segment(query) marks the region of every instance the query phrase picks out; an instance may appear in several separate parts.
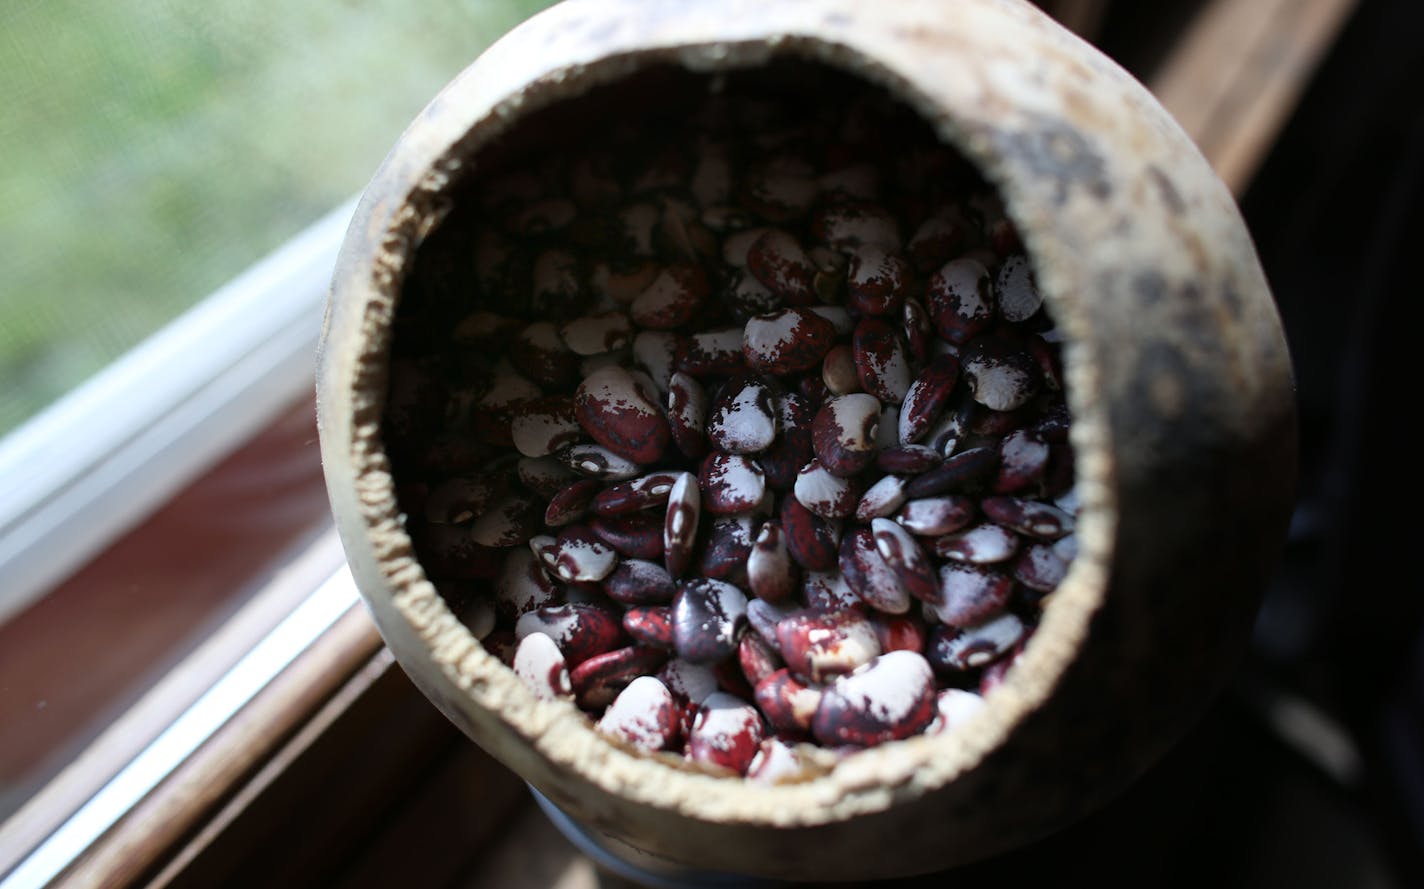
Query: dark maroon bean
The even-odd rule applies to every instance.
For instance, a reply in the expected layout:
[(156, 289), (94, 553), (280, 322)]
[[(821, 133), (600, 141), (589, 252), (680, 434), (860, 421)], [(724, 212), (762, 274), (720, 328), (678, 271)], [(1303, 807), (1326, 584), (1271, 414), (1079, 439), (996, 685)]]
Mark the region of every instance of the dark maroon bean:
[(551, 497), (544, 512), (544, 523), (551, 528), (559, 527), (582, 518), (595, 498), (603, 488), (603, 483), (594, 479), (582, 479), (567, 486)]
[(663, 268), (648, 287), (635, 298), (629, 307), (632, 320), (641, 328), (669, 330), (683, 326), (693, 319), (704, 301), (710, 295), (710, 285), (706, 273), (701, 266), (691, 263), (678, 263)]
[(577, 480), (581, 477), (556, 457), (528, 458), (523, 456), (517, 463), (517, 478), (522, 485), (542, 497), (550, 498)]
[(761, 638), (775, 648), (780, 644), (776, 636), (776, 626), (779, 621), (800, 610), (796, 603), (773, 603), (759, 599), (751, 599), (748, 603), (747, 615), (750, 626)]
[(907, 482), (905, 492), (908, 499), (913, 500), (947, 494), (978, 490), (996, 472), (999, 462), (997, 449), (986, 447), (968, 449), (946, 459), (940, 466), (923, 473)]
[(677, 658), (673, 658), (667, 662), (657, 674), (657, 678), (665, 685), (674, 696), (693, 705), (693, 710), (718, 689), (716, 678), (709, 666), (693, 663)]
[(569, 350), (559, 335), (556, 326), (549, 322), (537, 322), (528, 326), (513, 338), (506, 353), (512, 365), (531, 380), (544, 387), (561, 388), (571, 384), (578, 378), (578, 355)]
[(691, 761), (717, 766), (739, 774), (745, 773), (757, 751), (764, 735), (762, 720), (756, 709), (739, 698), (717, 691), (706, 699), (697, 713), (687, 743), (687, 755)]
[(683, 473), (678, 476), (670, 493), (664, 524), (664, 563), (670, 575), (674, 578), (681, 577), (689, 565), (700, 519), (701, 505), (697, 477), (690, 473)]
[(451, 478), (434, 486), (426, 498), (422, 512), (428, 522), (439, 524), (464, 524), (483, 512), (508, 492), (509, 486), (505, 480), (482, 475)]
[(730, 454), (752, 455), (760, 453), (772, 445), (777, 433), (778, 410), (769, 388), (757, 379), (748, 377), (735, 380), (725, 387), (714, 405), (706, 427), (707, 436), (715, 448)]
[(1073, 531), (1073, 517), (1055, 506), (1037, 501), (1014, 497), (992, 497), (981, 500), (980, 507), (986, 516), (997, 523), (1021, 534), (1044, 540), (1055, 540)]
[(766, 492), (765, 477), (759, 465), (744, 455), (719, 452), (710, 453), (702, 464), (699, 479), (703, 508), (715, 515), (731, 515), (750, 511), (760, 505)]
[(691, 459), (700, 459), (707, 451), (707, 442), (704, 435), (708, 408), (707, 394), (700, 383), (689, 375), (679, 371), (673, 374), (669, 380), (667, 417), (671, 436), (678, 450)]
[(967, 525), (975, 514), (974, 502), (968, 497), (953, 495), (944, 496), (923, 498), (909, 501), (894, 515), (895, 519), (910, 533), (921, 536), (937, 536), (949, 534)]
[(1009, 530), (991, 523), (984, 523), (960, 532), (937, 538), (932, 542), (932, 550), (940, 557), (973, 564), (991, 564), (1006, 561), (1018, 551), (1019, 538)]
[(590, 356), (622, 349), (629, 343), (634, 333), (633, 327), (627, 315), (620, 311), (612, 311), (597, 315), (580, 317), (564, 325), (559, 330), (560, 337), (571, 352), (581, 356)]
[(623, 368), (613, 365), (602, 368), (583, 380), (576, 393), (575, 404), (578, 422), (594, 440), (616, 454), (636, 463), (646, 464), (657, 460), (670, 440), (670, 432), (667, 419), (655, 404), (649, 402), (639, 390), (632, 376)]
[(757, 598), (778, 601), (790, 598), (799, 586), (800, 568), (790, 555), (780, 523), (773, 519), (763, 523), (746, 561), (746, 571), (750, 590)]
[(906, 393), (901, 409), (898, 432), (901, 444), (909, 444), (918, 440), (928, 431), (941, 414), (958, 379), (960, 367), (958, 359), (952, 355), (938, 355), (913, 382)]
[(625, 557), (640, 559), (658, 559), (664, 554), (664, 515), (643, 512), (617, 516), (594, 516), (589, 523), (590, 528), (602, 541)]
[(959, 210), (955, 208), (937, 213), (924, 220), (911, 236), (907, 244), (907, 250), (917, 270), (926, 275), (939, 267), (959, 252), (965, 243), (970, 227)]
[(570, 679), (578, 707), (588, 710), (600, 709), (612, 703), (619, 693), (638, 677), (656, 671), (668, 658), (667, 652), (656, 648), (634, 645), (590, 657), (570, 671)]
[(818, 365), (835, 342), (835, 331), (831, 322), (806, 308), (787, 308), (776, 312), (755, 316), (747, 321), (742, 335), (741, 350), (747, 364), (755, 370), (765, 374), (784, 376), (812, 369)]
[(527, 542), (538, 529), (543, 516), (543, 511), (538, 501), (532, 497), (519, 494), (513, 494), (500, 499), (475, 518), (469, 529), (469, 538), (476, 544), (487, 547), (509, 547)]
[(553, 639), (563, 653), (566, 662), (571, 669), (590, 657), (619, 648), (624, 638), (620, 618), (609, 609), (593, 604), (570, 603), (562, 605), (542, 607), (521, 616), (516, 623), (515, 634), (521, 640), (532, 633), (543, 633)]
[(812, 460), (798, 474), (793, 490), (794, 496), (807, 510), (824, 519), (839, 519), (853, 515), (861, 494), (859, 481), (852, 477), (844, 477), (833, 474), (817, 460)]
[(978, 407), (966, 391), (961, 390), (964, 397), (957, 400), (952, 397), (951, 402), (939, 418), (921, 438), (921, 443), (946, 457), (955, 454), (962, 440), (966, 438), (975, 411)]
[(1067, 495), (1073, 490), (1075, 477), (1075, 462), (1073, 449), (1066, 445), (1050, 445), (1049, 460), (1042, 486), (1042, 495), (1050, 499), (1057, 500)]
[(632, 606), (623, 613), (622, 624), (625, 632), (637, 643), (662, 649), (671, 650), (674, 646), (674, 638), (672, 626), (672, 607), (665, 605)]
[[(937, 715), (934, 723), (926, 730), (926, 734), (939, 734), (958, 727), (969, 719), (983, 707), (983, 699), (980, 694), (957, 688), (947, 688), (938, 692), (936, 702)], [(994, 669), (994, 664), (984, 672)]]
[(1039, 369), (1046, 390), (1056, 393), (1063, 391), (1063, 370), (1061, 354), (1054, 346), (1048, 343), (1040, 335), (1030, 335), (1025, 342), (1025, 347)]
[(626, 605), (641, 605), (671, 603), (675, 592), (675, 583), (664, 567), (654, 562), (630, 558), (622, 561), (604, 581), (603, 586), (604, 592), (613, 600)]
[(793, 495), (782, 498), (780, 518), (787, 549), (793, 559), (805, 569), (816, 571), (825, 571), (836, 568), (840, 541), (840, 525), (834, 520), (826, 519), (810, 511)]
[(905, 501), (905, 479), (894, 475), (886, 475), (869, 488), (862, 496), (856, 507), (855, 516), (857, 521), (866, 522), (895, 513)]
[(557, 587), (533, 552), (527, 548), (516, 548), (507, 551), (500, 573), (493, 584), (496, 602), (500, 611), (510, 617), (517, 618), (528, 612), (554, 603), (557, 595)]
[(833, 397), (823, 380), (816, 376), (807, 374), (798, 378), (796, 384), (797, 391), (804, 401), (808, 411), (813, 415), (828, 401)]
[(1058, 555), (1053, 546), (1033, 542), (1021, 552), (1012, 567), (1012, 574), (1017, 581), (1030, 589), (1040, 593), (1051, 593), (1056, 589), (1066, 575), (1069, 562)]
[(907, 444), (881, 450), (876, 454), (876, 467), (884, 472), (905, 475), (916, 475), (937, 466), (943, 462), (944, 455), (933, 448), (916, 444)]
[(643, 751), (654, 752), (671, 748), (680, 734), (681, 708), (668, 688), (653, 676), (642, 676), (635, 679), (620, 692), (595, 725), (599, 732)]
[(871, 521), (871, 529), (878, 552), (887, 565), (898, 574), (900, 586), (913, 597), (922, 601), (934, 601), (938, 599), (939, 582), (930, 559), (912, 535), (898, 523), (884, 518), (876, 518)]
[(921, 732), (931, 724), (937, 712), (934, 677), (929, 663), (918, 652), (896, 651), (879, 656), (853, 673), (839, 677), (825, 689), (812, 724), (813, 734), (821, 744), (866, 747), (892, 740), (900, 740)]
[(869, 617), (878, 639), (882, 652), (899, 651), (913, 651), (917, 653), (923, 653), (926, 641), (926, 629), (923, 623), (916, 617), (908, 615), (887, 615), (874, 611)]
[(742, 372), (747, 368), (742, 353), (743, 333), (740, 327), (729, 327), (716, 330), (691, 334), (685, 349), (678, 357), (676, 366), (678, 370), (699, 379), (731, 376)]
[(580, 475), (605, 481), (622, 481), (637, 477), (643, 470), (642, 466), (613, 452), (599, 444), (576, 444), (560, 452), (558, 456), (563, 463)]
[(737, 587), (722, 581), (704, 578), (680, 583), (673, 604), (674, 635), (677, 652), (681, 658), (697, 663), (711, 663), (724, 659), (735, 651), (746, 622), (747, 598)]
[(1024, 636), (1004, 655), (984, 668), (980, 676), (979, 689), (979, 695), (985, 695), (1004, 682), (1010, 669), (1024, 650), (1029, 636), (1027, 631)]
[(896, 252), (880, 244), (865, 244), (854, 249), (849, 256), (846, 284), (846, 299), (849, 307), (860, 314), (881, 316), (897, 314), (900, 310), (913, 273), (905, 259)]
[(667, 391), (669, 382), (674, 372), (677, 357), (685, 348), (685, 339), (674, 333), (663, 331), (651, 331), (645, 330), (638, 333), (633, 339), (632, 354), (637, 365), (647, 372), (661, 391)]
[(791, 615), (777, 624), (778, 649), (788, 668), (798, 676), (817, 683), (827, 681), (829, 677), (847, 673), (868, 662), (882, 651), (873, 626), (863, 613), (855, 609), (846, 609), (837, 612), (821, 613), (806, 611)]
[(979, 623), (1004, 610), (1013, 589), (1013, 581), (1009, 576), (992, 570), (969, 564), (947, 563), (940, 567), (938, 595), (933, 603), (935, 613), (941, 622), (951, 626), (964, 627)]
[(1021, 238), (1012, 221), (1005, 217), (999, 217), (988, 222), (985, 227), (987, 238), (992, 249), (996, 255), (1002, 258), (1008, 258), (1011, 254), (1021, 251), (1023, 247)]
[(782, 668), (764, 677), (756, 686), (754, 694), (756, 703), (774, 730), (781, 732), (796, 732), (809, 730), (821, 697), (821, 691), (802, 682), (792, 675), (790, 670)]
[[(547, 568), (557, 577), (566, 582), (601, 581), (611, 573), (618, 561), (617, 551), (588, 526), (573, 525), (563, 528), (556, 538), (535, 538), (531, 543)], [(535, 546), (536, 541), (548, 541)]]
[(970, 417), (967, 430), (970, 435), (985, 438), (1001, 438), (1017, 431), (1024, 430), (1035, 421), (1038, 414), (1036, 406), (1030, 401), (1015, 409), (1004, 411), (995, 410), (976, 404)]
[(928, 312), (919, 301), (913, 298), (907, 298), (902, 309), (902, 331), (909, 354), (915, 367), (922, 366), (930, 356), (933, 331)]
[(794, 236), (782, 229), (770, 229), (757, 238), (749, 247), (746, 258), (747, 269), (767, 288), (791, 305), (807, 305), (815, 300), (814, 280), (816, 269)]
[(1054, 399), (1042, 408), (1030, 429), (1052, 445), (1068, 445), (1068, 431), (1071, 424), (1071, 417), (1067, 405), (1060, 400)]
[(733, 272), (723, 292), (723, 297), (727, 302), (735, 318), (744, 319), (781, 309), (784, 303), (782, 298), (767, 288), (748, 271), (742, 267)]
[(743, 586), (747, 585), (747, 563), (754, 544), (755, 524), (751, 516), (746, 515), (718, 516), (711, 523), (697, 572), (703, 576), (726, 581), (734, 585)]
[(1023, 622), (1013, 613), (1005, 613), (974, 626), (960, 629), (937, 624), (932, 630), (927, 645), (927, 657), (937, 672), (953, 673), (985, 666), (1002, 657), (1014, 647), (1024, 635)]
[(512, 655), (511, 666), (516, 675), (526, 684), (537, 698), (544, 700), (557, 700), (572, 697), (573, 691), (570, 676), (564, 656), (553, 639), (544, 633), (533, 632), (519, 641)]
[(991, 281), (987, 269), (975, 259), (960, 258), (949, 261), (930, 277), (926, 287), (927, 308), (940, 336), (951, 343), (963, 344), (984, 329), (993, 321), (995, 310)]
[(1050, 455), (1049, 445), (1032, 432), (1018, 430), (1004, 437), (999, 444), (1000, 462), (997, 474), (991, 488), (996, 493), (1012, 493), (1038, 484), (1046, 471)]
[(814, 237), (836, 250), (851, 253), (868, 246), (876, 246), (886, 249), (897, 248), (901, 242), (898, 221), (887, 209), (867, 201), (827, 201), (812, 215), (811, 230)]
[(801, 589), (808, 610), (819, 613), (827, 613), (850, 609), (866, 610), (865, 602), (854, 592), (838, 569), (806, 572)]
[(811, 430), (812, 415), (804, 398), (796, 393), (786, 393), (777, 397), (778, 423), (779, 434), (774, 444), (760, 455), (759, 461), (763, 468), (768, 487), (781, 492), (789, 491), (794, 485), (797, 473), (812, 459), (813, 453)]
[(602, 516), (621, 515), (662, 506), (666, 503), (679, 473), (669, 471), (653, 473), (627, 482), (623, 482), (602, 488), (590, 503), (593, 511)]
[(745, 678), (751, 687), (756, 687), (763, 679), (784, 666), (777, 650), (755, 633), (745, 633), (741, 639), (738, 649), (738, 662)]
[(754, 695), (753, 690), (742, 671), (737, 658), (729, 657), (712, 665), (712, 671), (716, 677), (719, 691), (729, 694), (743, 701), (750, 701)]
[(1006, 321), (1013, 323), (1026, 321), (1038, 311), (1043, 301), (1038, 289), (1027, 256), (1017, 255), (1006, 258), (999, 270), (994, 287), (1000, 316)]
[(897, 327), (880, 318), (869, 316), (861, 319), (857, 325), (853, 337), (853, 356), (862, 389), (887, 404), (900, 404), (905, 397), (914, 378), (905, 346)]
[(872, 530), (860, 528), (845, 534), (842, 540), (838, 563), (841, 574), (852, 590), (871, 608), (890, 614), (902, 614), (909, 610), (911, 599), (898, 574), (882, 557), (876, 545)]
[(854, 393), (829, 399), (816, 414), (812, 423), (812, 443), (814, 452), (821, 465), (832, 474), (844, 478), (855, 476), (867, 467), (874, 458), (881, 411), (881, 404), (872, 394)]
[(1020, 347), (999, 336), (988, 334), (976, 337), (965, 345), (961, 358), (963, 374), (976, 401), (995, 411), (1010, 411), (1025, 405), (1040, 389), (1042, 380), (1040, 371), (1032, 356)]

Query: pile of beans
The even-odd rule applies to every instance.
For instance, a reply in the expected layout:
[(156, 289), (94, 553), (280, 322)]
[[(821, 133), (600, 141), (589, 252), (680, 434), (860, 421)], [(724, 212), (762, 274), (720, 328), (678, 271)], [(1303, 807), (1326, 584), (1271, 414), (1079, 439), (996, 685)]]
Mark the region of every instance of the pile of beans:
[(911, 114), (868, 87), (844, 88), (822, 104), (721, 84), (681, 117), (619, 121), (486, 175), (469, 192), (474, 209), (431, 239), (441, 259), (412, 274), (397, 321), (384, 431), (408, 528), (426, 572), (470, 629), (542, 698), (574, 700), (602, 732), (627, 744), (770, 782), (804, 774), (816, 746), (835, 754), (951, 727), (970, 715), (1019, 654), (1075, 554), (1073, 468), (1057, 335), (1016, 234), (991, 188)]

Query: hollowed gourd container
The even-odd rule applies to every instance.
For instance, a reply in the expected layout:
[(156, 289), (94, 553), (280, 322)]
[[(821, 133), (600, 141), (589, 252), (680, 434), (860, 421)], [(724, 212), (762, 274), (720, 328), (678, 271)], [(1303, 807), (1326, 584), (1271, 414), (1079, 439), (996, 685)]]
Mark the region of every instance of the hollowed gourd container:
[[(539, 14), (495, 44), (439, 94), (402, 136), (365, 191), (339, 259), (323, 331), (318, 384), (321, 446), (333, 508), (354, 576), (385, 640), (416, 684), (457, 726), (590, 831), (630, 856), (669, 865), (805, 880), (887, 877), (946, 868), (1029, 842), (1095, 809), (1139, 775), (1194, 721), (1234, 667), (1284, 531), (1292, 494), (1295, 438), (1291, 373), (1279, 320), (1247, 231), (1227, 190), (1179, 127), (1140, 84), (1095, 50), (1020, 0), (802, 0), (795, 2), (575, 0)], [(601, 109), (644, 100), (651, 71), (775, 77), (797, 67), (835, 71), (878, 85), (916, 112), (997, 188), (1036, 269), (1048, 307), (1066, 336), (1065, 363), (1081, 503), (1078, 556), (1025, 651), (974, 719), (956, 731), (884, 745), (851, 755), (824, 776), (784, 786), (707, 775), (606, 741), (571, 704), (540, 701), (457, 620), (426, 577), (404, 528), (381, 432), (395, 311), (412, 265), (492, 145), (559, 145), (559, 114), (596, 118)]]

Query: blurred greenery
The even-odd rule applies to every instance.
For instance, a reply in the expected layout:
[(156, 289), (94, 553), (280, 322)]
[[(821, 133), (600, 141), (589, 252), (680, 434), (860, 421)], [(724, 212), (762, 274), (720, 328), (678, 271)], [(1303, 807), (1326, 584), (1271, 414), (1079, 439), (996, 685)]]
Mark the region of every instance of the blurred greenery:
[(361, 188), (402, 130), (435, 92), (498, 36), (546, 4), (548, 0), (451, 0), (417, 3), (377, 0), (285, 4), (218, 0), (202, 3), (180, 0), (8, 0), (0, 5), (0, 81), (7, 89), (0, 121), (0, 375), (0, 435), (13, 428)]

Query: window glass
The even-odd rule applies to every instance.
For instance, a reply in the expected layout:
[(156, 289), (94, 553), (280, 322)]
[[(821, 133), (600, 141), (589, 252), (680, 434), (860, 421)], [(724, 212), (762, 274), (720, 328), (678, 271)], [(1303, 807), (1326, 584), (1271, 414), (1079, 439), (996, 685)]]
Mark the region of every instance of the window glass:
[(7, 94), (0, 124), (0, 237), (6, 259), (0, 277), (0, 435), (9, 431), (360, 188), (402, 129), (431, 96), (495, 37), (547, 3), (537, 0), (475, 0), (411, 3), (392, 0), (283, 4), (214, 0), (200, 4), (175, 0), (13, 0), (0, 5), (0, 80)]
[[(546, 4), (545, 0), (362, 0), (297, 4), (169, 0), (9, 0), (0, 4), (0, 79), (6, 94), (0, 125), (0, 362), (0, 436), (12, 430), (360, 190), (403, 129), (434, 94), (497, 37)], [(0, 745), (0, 824), (85, 751), (183, 658), (211, 636), (331, 521), (322, 487), (310, 400), (303, 400), (53, 590), (0, 624), (0, 725), (15, 728)], [(163, 726), (143, 725), (138, 744)]]

